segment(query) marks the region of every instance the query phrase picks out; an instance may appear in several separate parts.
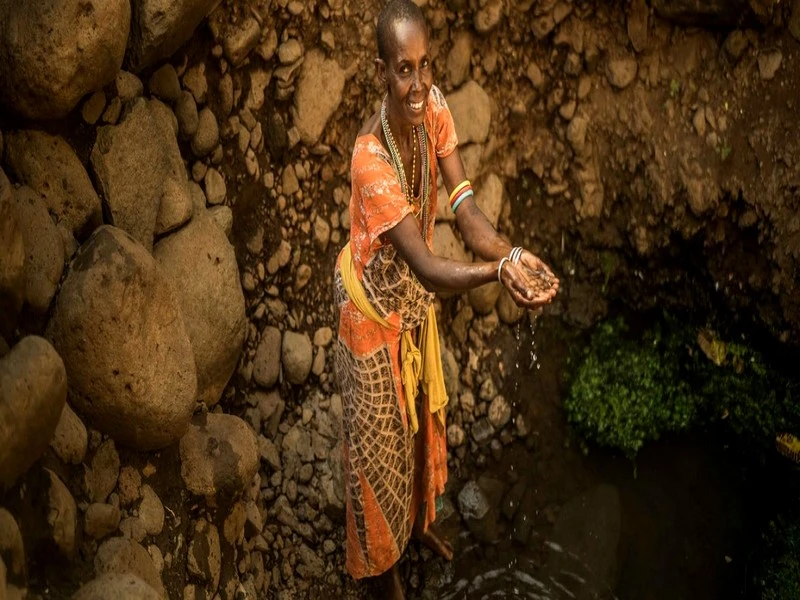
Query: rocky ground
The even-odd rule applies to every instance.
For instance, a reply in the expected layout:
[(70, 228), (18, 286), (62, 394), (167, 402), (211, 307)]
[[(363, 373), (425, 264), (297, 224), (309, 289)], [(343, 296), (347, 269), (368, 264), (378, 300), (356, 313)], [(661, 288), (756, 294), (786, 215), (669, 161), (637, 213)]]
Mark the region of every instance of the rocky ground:
[[(64, 2), (52, 15), (0, 1), (0, 79), (6, 111), (0, 117), (0, 257), (0, 342), (0, 433), (8, 442), (0, 453), (0, 580), (10, 583), (5, 597), (94, 598), (114, 593), (122, 598), (364, 597), (373, 590), (348, 578), (343, 569), (341, 410), (330, 359), (335, 326), (331, 296), (332, 262), (348, 235), (349, 155), (357, 129), (381, 101), (373, 64), (375, 3), (343, 0), (186, 2), (159, 22), (141, 2), (102, 1)], [(606, 315), (610, 302), (621, 299), (636, 310), (669, 304), (736, 316), (737, 324), (765, 331), (778, 343), (798, 343), (800, 304), (794, 289), (800, 258), (798, 111), (800, 3), (719, 1), (699, 15), (678, 1), (584, 2), (561, 0), (426, 0), (436, 78), (454, 114), (463, 157), (484, 211), (504, 234), (542, 255), (563, 279), (562, 293), (548, 314), (584, 328)], [(476, 476), (518, 444), (541, 444), (534, 430), (558, 412), (524, 409), (509, 384), (519, 351), (512, 342), (531, 322), (495, 284), (467, 294), (438, 300), (447, 386), (451, 480), (447, 509), (457, 527), (483, 543), (496, 539), (498, 523), (523, 523), (548, 501), (513, 502), (526, 488)], [(417, 597), (444, 567), (413, 544), (404, 568)], [(443, 201), (434, 238), (437, 254), (468, 259)], [(26, 49), (9, 32), (19, 23), (33, 24)], [(558, 529), (554, 506), (544, 520)]]

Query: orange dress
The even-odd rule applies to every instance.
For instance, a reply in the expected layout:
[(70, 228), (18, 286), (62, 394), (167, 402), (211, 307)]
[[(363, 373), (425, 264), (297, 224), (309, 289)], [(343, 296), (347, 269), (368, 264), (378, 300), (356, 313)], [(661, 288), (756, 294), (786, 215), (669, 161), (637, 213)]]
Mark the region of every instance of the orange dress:
[[(351, 247), (353, 264), (370, 303), (392, 327), (386, 328), (364, 316), (348, 297), (341, 280), (338, 259), (334, 281), (339, 321), (335, 365), (343, 403), (344, 427), (344, 458), (346, 493), (346, 566), (354, 579), (382, 574), (398, 561), (407, 544), (418, 512), (424, 508), (423, 523), (426, 530), (436, 515), (436, 498), (443, 494), (447, 476), (445, 430), (428, 408), (423, 392), (416, 399), (406, 399), (401, 381), (400, 340), (403, 331), (416, 329), (424, 319), (434, 295), (426, 291), (383, 234), (410, 214), (416, 214), (420, 208), (407, 203), (389, 154), (373, 134), (357, 137), (351, 163)], [(431, 185), (435, 186), (437, 159), (449, 155), (458, 145), (452, 118), (442, 93), (434, 86), (430, 90), (424, 123), (427, 134)], [(422, 235), (431, 248), (436, 206), (436, 189), (432, 188), (428, 202), (428, 227)], [(417, 402), (419, 429), (415, 436), (409, 426), (406, 405), (408, 401)], [(422, 213), (417, 218), (422, 229)]]

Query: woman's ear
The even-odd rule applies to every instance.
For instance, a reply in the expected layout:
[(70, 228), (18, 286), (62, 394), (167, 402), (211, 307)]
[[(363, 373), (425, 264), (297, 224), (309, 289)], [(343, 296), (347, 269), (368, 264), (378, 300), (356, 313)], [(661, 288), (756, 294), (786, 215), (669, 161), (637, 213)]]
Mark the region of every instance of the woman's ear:
[(375, 64), (379, 83), (383, 86), (387, 85), (387, 81), (386, 66), (385, 62), (380, 58), (375, 58)]

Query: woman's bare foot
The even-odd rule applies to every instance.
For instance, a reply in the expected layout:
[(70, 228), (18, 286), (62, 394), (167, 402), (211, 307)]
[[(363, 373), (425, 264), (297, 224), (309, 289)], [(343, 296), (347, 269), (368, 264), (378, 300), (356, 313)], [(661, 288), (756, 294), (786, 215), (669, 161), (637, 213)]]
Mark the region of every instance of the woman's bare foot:
[(384, 591), (385, 597), (389, 600), (405, 600), (405, 597), (399, 573), (398, 565), (396, 563), (387, 571), (378, 577), (379, 579)]
[(415, 537), (436, 554), (448, 561), (453, 560), (453, 549), (451, 544), (446, 540), (437, 535), (432, 526), (429, 526), (428, 531), (422, 531), (422, 527), (415, 526)]

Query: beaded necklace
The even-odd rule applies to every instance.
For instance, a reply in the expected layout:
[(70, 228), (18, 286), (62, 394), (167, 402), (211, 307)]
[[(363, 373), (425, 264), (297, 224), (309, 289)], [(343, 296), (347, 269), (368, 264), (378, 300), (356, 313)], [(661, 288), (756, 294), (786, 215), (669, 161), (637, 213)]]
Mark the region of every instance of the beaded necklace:
[[(410, 185), (407, 179), (398, 147), (391, 132), (386, 115), (386, 101), (385, 97), (381, 107), (381, 122), (383, 133), (388, 145), (394, 168), (398, 176), (402, 190), (409, 204), (415, 205), (414, 188), (416, 173), (416, 145), (412, 150), (412, 176)], [(414, 127), (413, 133), (420, 148), (422, 173), (421, 198), (419, 210), (415, 215), (416, 219), (422, 216), (422, 230), (423, 236), (427, 233), (428, 215), (428, 203), (430, 192), (430, 175), (428, 162), (427, 141), (427, 133), (423, 124)]]

